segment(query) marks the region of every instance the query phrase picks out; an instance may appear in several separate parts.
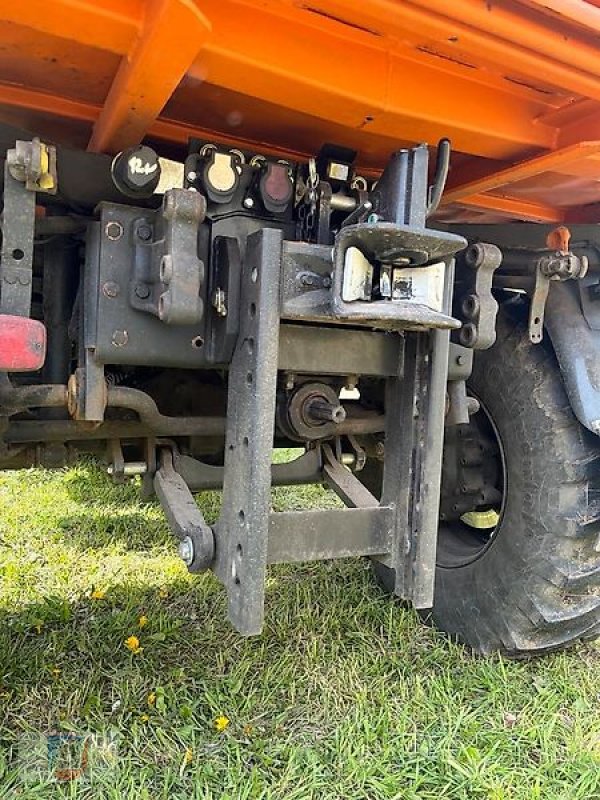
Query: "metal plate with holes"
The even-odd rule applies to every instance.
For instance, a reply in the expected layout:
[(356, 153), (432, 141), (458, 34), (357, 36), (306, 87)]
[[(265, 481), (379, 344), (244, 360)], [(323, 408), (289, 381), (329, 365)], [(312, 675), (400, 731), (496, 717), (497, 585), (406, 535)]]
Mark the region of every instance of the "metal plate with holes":
[(270, 505), (271, 465), (275, 411), (279, 324), (279, 288), (282, 241), (282, 232), (272, 229), (265, 229), (249, 237), (242, 277), (240, 316), (240, 332), (229, 372), (224, 485), (222, 511), (215, 529), (217, 545), (215, 570), (227, 589), (229, 619), (237, 630), (244, 635), (259, 633), (263, 623)]
[(129, 287), (132, 271), (134, 224), (143, 215), (148, 215), (148, 222), (152, 222), (152, 212), (114, 204), (101, 204), (101, 223), (94, 223), (98, 235), (89, 238), (96, 246), (89, 247), (86, 265), (86, 278), (96, 274), (98, 279), (86, 280), (86, 302), (91, 314), (89, 344), (94, 346), (96, 362), (106, 364), (128, 364), (144, 366), (183, 367), (193, 368), (202, 366), (207, 362), (204, 353), (205, 329), (204, 321), (196, 325), (167, 325), (151, 314), (133, 309), (129, 301)]
[(36, 195), (12, 176), (6, 162), (4, 173), (3, 233), (0, 268), (0, 313), (28, 317), (31, 309), (33, 251)]

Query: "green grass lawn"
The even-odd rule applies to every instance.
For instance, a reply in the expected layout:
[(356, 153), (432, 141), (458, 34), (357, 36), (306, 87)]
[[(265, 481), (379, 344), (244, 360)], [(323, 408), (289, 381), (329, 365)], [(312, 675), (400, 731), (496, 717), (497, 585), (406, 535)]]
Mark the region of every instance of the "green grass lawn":
[[(600, 650), (594, 644), (526, 663), (477, 658), (418, 621), (416, 615), (388, 599), (373, 583), (368, 562), (363, 560), (274, 568), (269, 572), (265, 630), (262, 636), (243, 640), (226, 622), (223, 590), (211, 575), (191, 577), (180, 562), (157, 502), (141, 502), (136, 484), (115, 487), (97, 467), (88, 464), (60, 472), (32, 471), (0, 474), (0, 798), (113, 798), (121, 800), (204, 798), (314, 798), (428, 798), (545, 798), (600, 798)], [(88, 777), (58, 784), (47, 779), (47, 735), (61, 732), (63, 746), (76, 754), (78, 744), (64, 744), (66, 733), (95, 736), (89, 751)], [(335, 502), (321, 488), (302, 489), (274, 491), (275, 508)], [(200, 500), (207, 516), (214, 519), (219, 496), (213, 494)], [(135, 653), (124, 642), (134, 635), (140, 642)]]

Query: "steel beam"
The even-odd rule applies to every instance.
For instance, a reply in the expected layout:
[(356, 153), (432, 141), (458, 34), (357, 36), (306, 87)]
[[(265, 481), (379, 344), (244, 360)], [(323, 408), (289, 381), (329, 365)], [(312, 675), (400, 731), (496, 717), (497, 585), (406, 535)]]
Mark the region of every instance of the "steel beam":
[(577, 162), (600, 153), (600, 141), (584, 141), (519, 163), (477, 180), (449, 188), (444, 194), (442, 204), (447, 205), (462, 199), (483, 193), (552, 171), (560, 171), (561, 167)]
[[(525, 97), (523, 88), (480, 70), (471, 70), (406, 44), (399, 47), (388, 38), (366, 35), (349, 26), (336, 25), (302, 8), (288, 9), (283, 2), (257, 6), (220, 0), (205, 0), (201, 7), (213, 29), (191, 37), (194, 47), (203, 48), (187, 75), (191, 80), (216, 85), (333, 123), (398, 140), (419, 140), (449, 134), (458, 149), (499, 158), (512, 156), (522, 148), (551, 148), (556, 134), (552, 127), (531, 122), (552, 104), (549, 97), (531, 92)], [(186, 29), (167, 14), (165, 26), (155, 25), (149, 39), (133, 3), (109, 14), (106, 1), (99, 7), (83, 0), (74, 6), (64, 0), (57, 0), (50, 21), (47, 14), (20, 13), (0, 2), (5, 18), (50, 33), (92, 45), (89, 31), (94, 30), (93, 13), (97, 9), (100, 32), (96, 46), (130, 54), (123, 63), (108, 99), (105, 122), (99, 123), (91, 144), (97, 148), (111, 139), (101, 126), (115, 127), (118, 114), (144, 117), (148, 124), (159, 111), (185, 70)], [(143, 98), (134, 98), (129, 104), (116, 98), (117, 88), (129, 90), (135, 84)], [(405, 6), (397, 4), (385, 23), (393, 28), (401, 22)], [(114, 25), (116, 46), (102, 33), (109, 20)], [(143, 67), (154, 59), (159, 67), (149, 78)], [(406, 74), (418, 70), (419, 81), (406, 82)], [(185, 7), (173, 0), (162, 0), (180, 11)], [(81, 18), (85, 33), (79, 34), (75, 19)], [(365, 13), (353, 2), (351, 14)], [(124, 51), (122, 45), (128, 36), (132, 37)], [(55, 22), (64, 16), (64, 29)]]
[(479, 194), (459, 199), (454, 205), (483, 212), (490, 212), (502, 217), (532, 222), (558, 223), (564, 221), (566, 209), (561, 209), (513, 197), (502, 196), (487, 194)]
[(191, 0), (156, 0), (149, 2), (140, 36), (136, 38), (130, 51), (122, 60), (107, 97), (102, 111), (95, 124), (88, 148), (92, 151), (118, 151), (141, 141), (183, 77), (210, 32), (210, 24)]
[[(597, 51), (591, 53), (591, 61), (580, 69), (570, 66), (569, 56), (580, 44), (573, 36), (567, 44), (558, 30), (547, 27), (548, 41), (560, 40), (557, 46), (564, 49), (563, 63), (556, 57), (556, 48), (537, 53), (531, 44), (519, 44), (523, 31), (529, 32), (529, 25), (517, 16), (502, 36), (491, 34), (490, 29), (495, 23), (496, 17), (491, 13), (483, 20), (476, 9), (466, 12), (463, 5), (445, 0), (420, 0), (399, 3), (394, 0), (371, 0), (367, 3), (356, 0), (323, 0), (319, 5), (323, 13), (384, 35), (430, 43), (443, 55), (474, 66), (486, 63), (514, 75), (529, 78), (534, 86), (541, 83), (600, 100), (600, 72), (593, 73), (598, 57)], [(480, 3), (494, 13), (499, 9), (499, 5)], [(586, 55), (591, 49), (585, 42), (582, 47)], [(493, 106), (491, 102), (484, 105), (485, 112)]]

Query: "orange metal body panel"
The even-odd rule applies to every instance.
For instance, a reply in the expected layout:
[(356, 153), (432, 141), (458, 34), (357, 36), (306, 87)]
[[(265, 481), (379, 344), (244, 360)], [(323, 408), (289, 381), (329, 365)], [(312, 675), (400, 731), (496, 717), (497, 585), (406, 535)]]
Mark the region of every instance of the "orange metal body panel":
[(170, 152), (182, 151), (191, 134), (267, 153), (305, 158), (330, 141), (357, 149), (359, 166), (371, 175), (382, 168), (390, 152), (399, 147), (449, 136), (455, 149), (448, 189), (439, 217), (449, 220), (503, 220), (507, 218), (558, 222), (600, 218), (600, 7), (582, 0), (319, 0), (26, 0), (0, 0), (0, 118), (48, 137), (110, 153), (145, 139), (169, 144)]

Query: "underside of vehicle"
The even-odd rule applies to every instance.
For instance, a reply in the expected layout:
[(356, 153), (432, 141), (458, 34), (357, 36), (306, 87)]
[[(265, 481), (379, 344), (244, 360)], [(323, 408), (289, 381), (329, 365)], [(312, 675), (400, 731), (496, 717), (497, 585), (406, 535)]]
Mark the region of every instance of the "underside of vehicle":
[[(475, 649), (521, 655), (560, 647), (600, 632), (600, 167), (600, 57), (597, 53), (600, 7), (576, 0), (355, 2), (164, 0), (160, 2), (52, 2), (52, 13), (36, 0), (23, 5), (0, 2), (0, 154), (3, 160), (0, 272), (0, 469), (67, 465), (84, 452), (99, 456), (116, 482), (139, 474), (145, 494), (157, 494), (190, 572), (213, 571), (225, 587), (230, 621), (244, 635), (261, 633), (267, 565), (368, 555), (381, 585)], [(322, 482), (340, 496), (344, 508), (274, 512), (271, 486)], [(222, 507), (216, 525), (206, 523), (192, 493), (222, 488)], [(296, 460), (273, 464), (273, 448), (297, 448)]]

